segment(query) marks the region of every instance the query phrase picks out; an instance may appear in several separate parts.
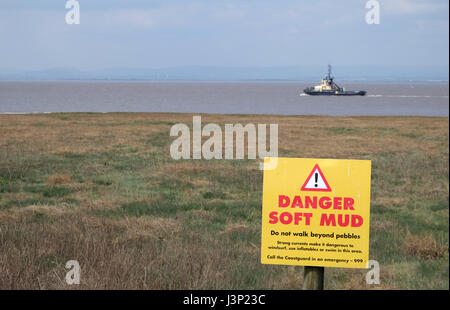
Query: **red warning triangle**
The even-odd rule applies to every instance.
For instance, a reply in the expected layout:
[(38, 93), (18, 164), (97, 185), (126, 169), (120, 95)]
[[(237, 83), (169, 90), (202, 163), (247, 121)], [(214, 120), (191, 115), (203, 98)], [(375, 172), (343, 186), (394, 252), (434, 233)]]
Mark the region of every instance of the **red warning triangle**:
[(308, 177), (303, 185), (301, 189), (303, 191), (319, 191), (330, 192), (331, 188), (328, 183), (318, 164), (316, 164)]

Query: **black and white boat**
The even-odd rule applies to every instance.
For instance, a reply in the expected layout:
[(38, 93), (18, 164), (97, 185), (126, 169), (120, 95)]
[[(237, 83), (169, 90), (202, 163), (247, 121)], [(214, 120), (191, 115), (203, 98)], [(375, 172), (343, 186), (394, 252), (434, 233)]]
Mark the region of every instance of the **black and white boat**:
[(304, 89), (304, 93), (315, 96), (365, 96), (367, 92), (363, 90), (355, 91), (350, 91), (337, 85), (334, 81), (334, 77), (331, 76), (331, 65), (328, 65), (328, 74), (322, 81), (320, 85), (315, 86)]

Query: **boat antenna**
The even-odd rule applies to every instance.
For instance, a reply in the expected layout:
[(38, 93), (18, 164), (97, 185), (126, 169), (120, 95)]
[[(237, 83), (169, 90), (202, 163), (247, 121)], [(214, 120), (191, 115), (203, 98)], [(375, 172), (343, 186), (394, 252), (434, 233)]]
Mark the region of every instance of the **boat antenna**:
[(331, 74), (332, 68), (330, 64), (328, 66), (328, 79), (331, 80), (332, 78), (331, 79)]

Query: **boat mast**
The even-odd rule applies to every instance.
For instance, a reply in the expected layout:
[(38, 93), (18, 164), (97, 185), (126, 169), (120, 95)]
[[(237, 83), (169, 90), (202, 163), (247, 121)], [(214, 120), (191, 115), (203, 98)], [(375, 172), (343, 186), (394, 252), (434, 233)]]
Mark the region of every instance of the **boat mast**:
[(333, 89), (335, 88), (335, 82), (334, 84), (333, 79), (331, 75), (332, 68), (330, 64), (328, 64), (328, 69), (327, 82), (329, 86)]
[(332, 68), (332, 67), (329, 63), (328, 68), (328, 74), (327, 78), (332, 88), (333, 89), (342, 90), (342, 88), (334, 82), (334, 78), (331, 76)]

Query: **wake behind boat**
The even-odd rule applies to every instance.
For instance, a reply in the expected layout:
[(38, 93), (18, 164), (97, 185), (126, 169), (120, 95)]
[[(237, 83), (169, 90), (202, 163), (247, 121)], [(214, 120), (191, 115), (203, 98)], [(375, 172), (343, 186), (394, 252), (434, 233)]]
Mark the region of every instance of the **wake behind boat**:
[(334, 77), (331, 76), (331, 65), (328, 65), (328, 74), (322, 81), (320, 85), (315, 86), (304, 89), (304, 93), (310, 95), (317, 96), (315, 95), (328, 96), (365, 96), (367, 92), (363, 90), (357, 91), (349, 91), (337, 85), (334, 81)]

